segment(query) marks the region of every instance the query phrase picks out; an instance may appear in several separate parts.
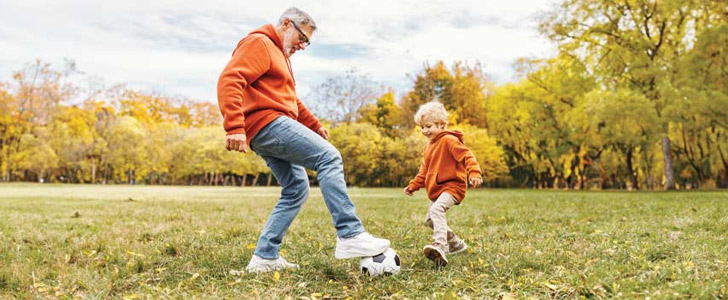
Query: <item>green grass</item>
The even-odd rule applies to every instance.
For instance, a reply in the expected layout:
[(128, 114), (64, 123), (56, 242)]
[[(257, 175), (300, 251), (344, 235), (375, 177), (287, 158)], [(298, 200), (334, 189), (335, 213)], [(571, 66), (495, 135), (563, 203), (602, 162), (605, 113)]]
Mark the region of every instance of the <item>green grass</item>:
[(243, 298), (301, 299), (342, 298), (442, 299), (463, 298), (571, 299), (576, 298), (724, 298), (728, 295), (728, 193), (720, 191), (668, 192), (581, 192), (514, 190), (471, 190), (463, 204), (448, 211), (449, 224), (471, 246), (465, 253), (450, 257), (450, 265), (439, 271), (420, 252), (429, 241), (431, 231), (422, 224), (428, 204), (422, 191), (409, 199), (398, 189), (349, 189), (367, 231), (390, 239), (403, 261), (402, 271), (396, 276), (370, 278), (358, 273), (358, 259), (334, 260), (335, 232), (319, 191), (315, 189), (284, 240), (282, 256), (301, 265), (300, 270), (268, 274), (230, 274), (231, 270), (243, 270), (251, 256), (258, 234), (278, 196), (279, 188), (120, 186), (1, 184), (0, 189), (0, 298), (89, 298), (174, 299)]

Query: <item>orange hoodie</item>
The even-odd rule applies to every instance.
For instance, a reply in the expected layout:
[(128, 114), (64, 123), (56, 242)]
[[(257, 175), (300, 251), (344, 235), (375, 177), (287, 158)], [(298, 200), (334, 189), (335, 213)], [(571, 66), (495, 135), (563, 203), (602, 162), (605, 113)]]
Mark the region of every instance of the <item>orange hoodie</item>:
[(463, 143), (463, 134), (458, 131), (446, 131), (442, 132), (432, 139), (425, 149), (423, 162), (418, 173), (414, 179), (409, 182), (407, 189), (413, 192), (418, 190), (423, 187), (426, 187), (429, 199), (434, 201), (439, 197), (441, 193), (446, 192), (454, 196), (458, 204), (464, 199), (467, 188), (467, 182), (468, 178), (481, 178), (481, 170), (472, 152)]
[(217, 87), (219, 107), (223, 116), (223, 125), (227, 135), (245, 132), (248, 144), (262, 128), (279, 116), (286, 116), (298, 121), (314, 131), (318, 131), (322, 127), (319, 122), (296, 96), (295, 83), (289, 61), (284, 54), (282, 39), (277, 33), (273, 25), (268, 24), (253, 31), (240, 41), (234, 51), (231, 59), (222, 72), (219, 78)]

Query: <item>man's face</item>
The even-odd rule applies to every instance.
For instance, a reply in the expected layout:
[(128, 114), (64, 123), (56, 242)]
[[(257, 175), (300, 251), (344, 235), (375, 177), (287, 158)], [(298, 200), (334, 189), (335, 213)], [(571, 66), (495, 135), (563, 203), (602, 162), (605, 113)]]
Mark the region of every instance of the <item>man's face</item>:
[(312, 37), (313, 31), (308, 24), (304, 25), (295, 24), (292, 20), (287, 20), (284, 26), (285, 31), (283, 38), (283, 45), (285, 53), (288, 57), (292, 56), (295, 52), (303, 50), (307, 47), (311, 37)]

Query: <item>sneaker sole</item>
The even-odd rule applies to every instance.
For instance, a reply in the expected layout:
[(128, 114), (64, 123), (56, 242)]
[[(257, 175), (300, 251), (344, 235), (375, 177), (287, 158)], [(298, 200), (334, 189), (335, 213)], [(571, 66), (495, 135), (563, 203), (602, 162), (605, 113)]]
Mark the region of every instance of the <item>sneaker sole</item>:
[(436, 250), (434, 248), (426, 247), (423, 250), (425, 256), (436, 264), (436, 266), (441, 267), (445, 267), (448, 263), (446, 259)]
[(374, 249), (370, 251), (352, 251), (352, 249), (341, 249), (337, 246), (335, 253), (335, 259), (346, 259), (351, 258), (364, 257), (375, 256), (386, 251), (390, 247), (390, 243), (388, 241), (386, 244), (378, 248)]
[(275, 271), (292, 270), (298, 270), (300, 266), (296, 265), (295, 266), (281, 267), (274, 267), (268, 268), (264, 267), (260, 268), (254, 268), (250, 269), (246, 268), (246, 272), (258, 274), (271, 272)]

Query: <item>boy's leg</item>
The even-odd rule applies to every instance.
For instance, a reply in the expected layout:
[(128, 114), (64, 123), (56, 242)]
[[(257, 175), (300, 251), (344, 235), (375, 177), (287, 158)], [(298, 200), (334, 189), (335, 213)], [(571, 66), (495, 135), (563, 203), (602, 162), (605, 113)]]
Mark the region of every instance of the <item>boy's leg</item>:
[(448, 251), (447, 234), (449, 228), (447, 222), (445, 214), (448, 209), (455, 205), (456, 201), (454, 197), (447, 193), (442, 193), (435, 202), (431, 204), (428, 213), (428, 219), (431, 223), (433, 228), (433, 237), (434, 243), (425, 247), (423, 251), (426, 257), (434, 262), (439, 266), (445, 266), (448, 262), (446, 256), (446, 252)]
[[(454, 232), (448, 225), (447, 230), (447, 240), (448, 244), (456, 242), (460, 240)], [(426, 216), (425, 225), (434, 230), (434, 227), (432, 221), (430, 217), (429, 208)], [(435, 204), (432, 201), (430, 205)]]
[[(447, 229), (447, 245), (446, 254), (456, 254), (462, 252), (468, 248), (467, 244), (455, 234), (448, 224)], [(434, 228), (429, 209), (428, 208), (428, 212), (426, 216), (425, 224), (429, 227), (434, 230)], [(432, 201), (431, 206), (436, 202)]]
[(440, 195), (436, 201), (432, 203), (428, 212), (429, 218), (431, 222), (433, 230), (433, 237), (434, 242), (440, 245), (447, 246), (448, 244), (448, 231), (452, 232), (452, 231), (447, 224), (446, 211), (455, 205), (456, 201), (454, 197), (448, 193), (445, 192)]

